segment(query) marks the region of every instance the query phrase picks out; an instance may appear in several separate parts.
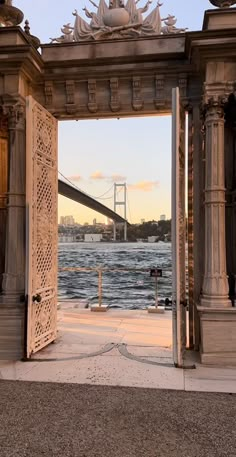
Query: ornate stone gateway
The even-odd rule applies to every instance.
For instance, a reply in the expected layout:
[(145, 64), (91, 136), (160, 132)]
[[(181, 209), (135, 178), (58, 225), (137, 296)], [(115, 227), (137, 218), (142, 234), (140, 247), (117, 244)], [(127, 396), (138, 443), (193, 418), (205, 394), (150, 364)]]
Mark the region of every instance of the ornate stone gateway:
[(57, 206), (58, 184), (57, 161), (57, 120), (32, 98), (28, 97), (26, 101), (26, 123), (27, 127), (26, 134), (27, 139), (26, 164), (27, 175), (26, 179), (27, 245), (27, 265), (26, 286), (28, 307), (27, 308), (27, 345), (26, 354), (27, 358), (51, 342), (55, 340), (57, 332)]

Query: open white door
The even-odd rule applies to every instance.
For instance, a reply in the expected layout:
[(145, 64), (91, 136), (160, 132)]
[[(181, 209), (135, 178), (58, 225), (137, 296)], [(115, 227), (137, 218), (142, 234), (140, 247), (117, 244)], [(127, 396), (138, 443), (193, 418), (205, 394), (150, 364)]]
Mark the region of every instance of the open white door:
[(26, 203), (27, 219), (26, 242), (27, 246), (26, 267), (27, 318), (26, 347), (25, 354), (27, 358), (56, 339), (57, 331), (57, 233), (58, 229), (57, 204), (58, 193), (57, 124), (57, 120), (30, 96), (26, 100), (26, 170), (27, 174), (26, 189)]
[(179, 88), (174, 88), (172, 92), (172, 276), (172, 283), (173, 343), (173, 355), (175, 365), (182, 368), (184, 364), (184, 352), (186, 348), (186, 290), (185, 267), (185, 210), (185, 130), (186, 118), (185, 111), (180, 102)]

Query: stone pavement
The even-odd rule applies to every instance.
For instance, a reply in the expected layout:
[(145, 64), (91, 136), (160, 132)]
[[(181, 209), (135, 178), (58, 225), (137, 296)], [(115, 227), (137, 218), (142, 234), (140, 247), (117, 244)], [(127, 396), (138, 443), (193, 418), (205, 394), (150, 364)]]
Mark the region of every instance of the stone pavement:
[(144, 311), (132, 311), (110, 310), (106, 313), (93, 313), (89, 310), (80, 309), (70, 303), (60, 306), (58, 328), (59, 332), (57, 341), (34, 356), (30, 362), (0, 362), (0, 379), (7, 380), (50, 382), (118, 386), (195, 391), (236, 393), (236, 369), (231, 368), (201, 367), (197, 362), (195, 370), (174, 369), (172, 359), (172, 330), (171, 313), (167, 311), (164, 315), (151, 315)]
[(0, 457), (201, 457), (236, 457), (235, 423), (236, 411), (236, 396), (227, 394), (174, 391), (126, 387), (119, 387), (54, 383), (0, 381)]

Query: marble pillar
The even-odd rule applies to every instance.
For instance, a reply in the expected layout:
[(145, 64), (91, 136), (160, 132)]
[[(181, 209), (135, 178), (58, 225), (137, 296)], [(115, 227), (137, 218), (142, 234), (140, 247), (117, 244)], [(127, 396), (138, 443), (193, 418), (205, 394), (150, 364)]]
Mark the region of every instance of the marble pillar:
[(5, 270), (2, 283), (2, 300), (6, 303), (19, 302), (21, 298), (25, 293), (25, 182), (26, 178), (25, 163), (25, 107), (20, 101), (13, 102), (8, 100), (3, 106), (4, 112), (8, 119), (9, 139), (9, 177), (7, 199), (7, 221), (5, 251)]
[(217, 308), (227, 308), (231, 307), (231, 303), (228, 297), (229, 291), (226, 264), (225, 216), (225, 171), (224, 148), (224, 107), (223, 100), (220, 98), (209, 99), (206, 106), (205, 119), (206, 138), (205, 149), (206, 159), (205, 182), (205, 266), (201, 305), (202, 307)]
[(199, 305), (202, 288), (204, 271), (204, 254), (205, 234), (204, 230), (205, 220), (204, 197), (205, 165), (205, 159), (203, 151), (204, 147), (204, 137), (202, 129), (202, 123), (200, 105), (200, 98), (192, 102), (193, 108), (192, 107), (193, 139), (193, 262), (194, 266), (193, 271), (193, 299), (194, 305), (193, 309), (194, 317), (194, 349), (199, 351), (200, 337), (200, 326), (199, 315), (197, 309)]
[(6, 119), (3, 115), (0, 114), (0, 293), (2, 289), (2, 276), (5, 270), (5, 250), (6, 228), (7, 198), (8, 178), (8, 131)]
[(193, 134), (194, 130), (193, 119), (193, 110), (191, 106), (188, 111), (188, 285), (189, 307), (189, 347), (192, 348), (194, 347), (194, 302), (193, 298), (194, 290), (194, 268), (193, 245), (193, 182), (193, 154), (194, 150), (193, 143)]

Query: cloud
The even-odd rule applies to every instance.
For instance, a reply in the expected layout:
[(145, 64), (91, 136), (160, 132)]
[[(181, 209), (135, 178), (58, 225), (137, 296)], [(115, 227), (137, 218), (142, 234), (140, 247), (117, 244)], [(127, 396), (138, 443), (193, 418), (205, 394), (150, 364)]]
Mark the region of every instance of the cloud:
[(115, 173), (111, 175), (105, 175), (101, 172), (100, 171), (96, 171), (90, 175), (90, 179), (97, 180), (105, 180), (109, 182), (125, 182), (127, 178), (127, 177), (122, 175), (116, 174)]
[(78, 182), (82, 180), (82, 177), (79, 175), (72, 175), (74, 176), (69, 176), (68, 179), (75, 182)]
[(95, 172), (90, 175), (90, 179), (97, 180), (104, 180), (108, 178), (99, 171), (97, 171)]
[(109, 176), (109, 180), (115, 183), (116, 182), (126, 182), (127, 178), (128, 177), (117, 174), (112, 174), (110, 178)]
[(154, 190), (159, 187), (159, 182), (157, 181), (140, 181), (140, 182), (133, 184), (128, 185), (128, 189), (131, 190), (137, 190), (145, 192), (150, 192)]

